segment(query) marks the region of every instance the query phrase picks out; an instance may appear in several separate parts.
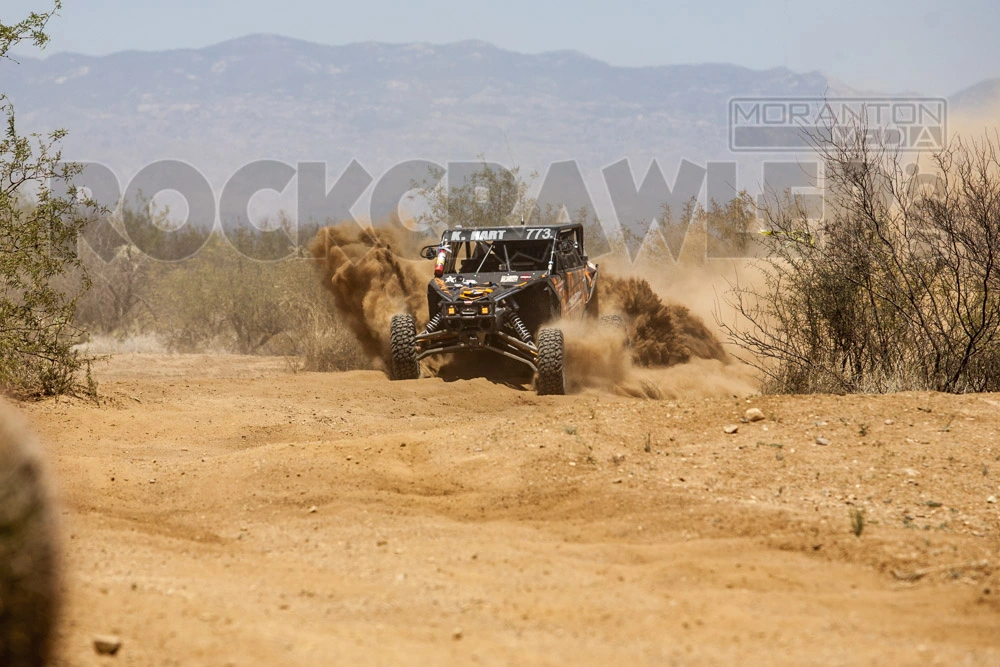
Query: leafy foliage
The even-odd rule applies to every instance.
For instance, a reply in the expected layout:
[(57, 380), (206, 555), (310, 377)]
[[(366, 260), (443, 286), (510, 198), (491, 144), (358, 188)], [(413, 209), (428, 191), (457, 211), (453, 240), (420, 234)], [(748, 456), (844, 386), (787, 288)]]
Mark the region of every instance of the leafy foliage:
[(0, 58), (9, 58), (8, 53), (11, 48), (21, 42), (27, 40), (39, 48), (44, 48), (49, 41), (49, 37), (45, 30), (47, 23), (61, 8), (62, 0), (54, 0), (53, 9), (47, 12), (33, 12), (26, 18), (17, 23), (9, 25), (0, 23)]
[(443, 185), (444, 171), (436, 168), (432, 169), (427, 181), (412, 184), (417, 196), (423, 200), (427, 209), (415, 220), (435, 236), (456, 223), (467, 227), (486, 227), (519, 224), (521, 217), (529, 218), (535, 206), (534, 201), (527, 199), (526, 195), (530, 184), (521, 178), (518, 166), (509, 170), (496, 168), (483, 160), (481, 167), (462, 183), (449, 183), (447, 187)]
[[(0, 387), (18, 396), (54, 395), (79, 390), (94, 392), (93, 382), (82, 385), (77, 376), (89, 363), (72, 348), (82, 334), (73, 319), (77, 299), (89, 284), (76, 252), (77, 240), (88, 221), (89, 203), (78, 201), (72, 188), (62, 197), (49, 186), (55, 179), (68, 184), (79, 171), (77, 166), (63, 164), (58, 146), (66, 131), (58, 130), (45, 135), (19, 135), (12, 103), (0, 94), (0, 111), (4, 127), (0, 143)], [(51, 12), (33, 15), (11, 26), (0, 24), (0, 58), (6, 58), (11, 47), (26, 38), (39, 47), (46, 43), (45, 24), (60, 6), (58, 1)]]

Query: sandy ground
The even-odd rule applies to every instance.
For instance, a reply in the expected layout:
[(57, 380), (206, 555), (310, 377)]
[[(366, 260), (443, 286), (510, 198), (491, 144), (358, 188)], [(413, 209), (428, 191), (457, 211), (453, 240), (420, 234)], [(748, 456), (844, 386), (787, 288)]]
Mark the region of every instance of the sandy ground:
[[(66, 399), (23, 406), (46, 444), (59, 488), (68, 602), (60, 634), (59, 665), (593, 664), (1000, 665), (1000, 520), (1000, 491), (1000, 395), (905, 394), (880, 397), (752, 397), (688, 388), (654, 401), (590, 389), (570, 397), (545, 397), (480, 379), (450, 382), (434, 379), (390, 383), (381, 373), (293, 374), (278, 360), (224, 356), (126, 355), (100, 367), (101, 404)], [(93, 636), (118, 633), (124, 646), (113, 659), (94, 653)], [(746, 408), (762, 408), (765, 421), (739, 423)], [(852, 532), (851, 510), (865, 513), (861, 537)]]

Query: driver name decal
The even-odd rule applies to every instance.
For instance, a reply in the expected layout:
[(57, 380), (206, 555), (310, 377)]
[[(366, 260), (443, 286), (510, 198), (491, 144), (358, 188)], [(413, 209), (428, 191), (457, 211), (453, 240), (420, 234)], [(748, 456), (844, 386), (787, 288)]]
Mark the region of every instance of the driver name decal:
[(451, 241), (492, 241), (503, 240), (507, 230), (477, 230), (469, 232), (457, 231), (451, 232)]

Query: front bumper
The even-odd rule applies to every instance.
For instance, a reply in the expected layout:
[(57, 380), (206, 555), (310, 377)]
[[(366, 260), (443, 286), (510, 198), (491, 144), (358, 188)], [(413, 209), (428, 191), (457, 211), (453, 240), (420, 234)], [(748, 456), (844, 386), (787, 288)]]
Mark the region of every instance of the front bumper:
[(440, 312), (432, 321), (435, 325), (432, 330), (417, 335), (418, 360), (432, 355), (473, 351), (490, 351), (523, 363), (537, 371), (537, 348), (533, 343), (524, 341), (506, 331), (504, 324), (509, 315), (508, 310), (491, 301), (475, 301), (470, 304), (461, 302), (449, 302), (442, 304)]

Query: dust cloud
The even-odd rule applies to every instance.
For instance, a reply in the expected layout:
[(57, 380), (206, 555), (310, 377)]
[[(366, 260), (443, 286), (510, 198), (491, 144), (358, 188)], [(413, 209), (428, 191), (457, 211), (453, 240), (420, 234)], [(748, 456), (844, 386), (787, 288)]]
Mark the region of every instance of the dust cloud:
[(590, 322), (559, 322), (566, 338), (567, 380), (571, 390), (593, 387), (629, 396), (658, 399), (694, 396), (711, 396), (746, 395), (756, 391), (752, 373), (744, 366), (732, 362), (714, 333), (701, 319), (684, 306), (664, 302), (644, 278), (619, 278), (603, 274), (599, 284), (602, 313), (619, 315), (626, 324), (626, 330)]
[(362, 228), (352, 222), (322, 228), (310, 244), (309, 251), (321, 273), (323, 286), (333, 294), (335, 306), (367, 355), (374, 360), (384, 362), (387, 357), (389, 343), (388, 337), (391, 318), (394, 314), (408, 312), (422, 318), (426, 312), (426, 279), (413, 262), (400, 258), (402, 242), (387, 229)]
[[(686, 306), (665, 302), (644, 277), (617, 277), (602, 271), (599, 283), (601, 313), (621, 316), (625, 330), (590, 320), (557, 322), (565, 334), (568, 389), (574, 391), (589, 387), (606, 389), (627, 395), (657, 398), (676, 395), (675, 386), (695, 390), (699, 384), (708, 392), (750, 393), (754, 390), (746, 374), (734, 367), (714, 332)], [(335, 307), (370, 358), (385, 363), (388, 351), (388, 333), (391, 316), (405, 311), (416, 315), (421, 322), (426, 320), (426, 284), (431, 274), (425, 263), (401, 259), (414, 249), (401, 247), (404, 242), (386, 229), (361, 228), (351, 223), (322, 228), (310, 245), (310, 252), (322, 275), (322, 283), (333, 295)], [(482, 366), (482, 359), (447, 358), (426, 361), (423, 367), (436, 375), (460, 377), (490, 375)]]
[(713, 332), (686, 307), (675, 304), (666, 304), (644, 278), (618, 278), (605, 274), (600, 280), (602, 306), (624, 317), (628, 323), (633, 360), (641, 366), (669, 366), (687, 362), (693, 357), (726, 361), (728, 356)]

